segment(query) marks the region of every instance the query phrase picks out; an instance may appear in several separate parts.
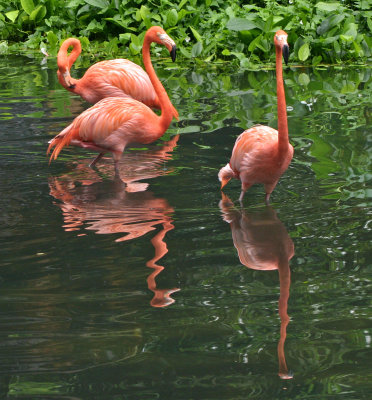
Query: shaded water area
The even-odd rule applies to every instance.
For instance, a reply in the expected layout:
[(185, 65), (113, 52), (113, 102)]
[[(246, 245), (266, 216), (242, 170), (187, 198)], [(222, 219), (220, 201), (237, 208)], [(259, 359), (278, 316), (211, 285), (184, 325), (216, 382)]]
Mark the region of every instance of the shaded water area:
[[(237, 202), (240, 192), (239, 181), (230, 182), (222, 198), (217, 177), (218, 170), (228, 161), (236, 137), (244, 129), (258, 123), (276, 127), (275, 71), (239, 72), (222, 67), (156, 63), (155, 67), (181, 117), (179, 122), (174, 121), (165, 136), (154, 144), (132, 148), (124, 154), (120, 168), (128, 188), (113, 182), (113, 161), (108, 155), (95, 171), (87, 167), (94, 155), (81, 149), (67, 147), (50, 167), (45, 154), (48, 141), (89, 105), (61, 87), (56, 79), (56, 60), (13, 55), (0, 57), (0, 188), (1, 192), (0, 303), (0, 398), (9, 399), (337, 399), (368, 399), (372, 391), (371, 228), (371, 164), (372, 82), (371, 69), (355, 67), (344, 69), (328, 68), (312, 70), (293, 66), (284, 71), (291, 143), (296, 148), (293, 161), (271, 196), (271, 207), (265, 207), (263, 186), (253, 186), (247, 193), (242, 209)], [(72, 74), (81, 75), (92, 60), (85, 59)]]

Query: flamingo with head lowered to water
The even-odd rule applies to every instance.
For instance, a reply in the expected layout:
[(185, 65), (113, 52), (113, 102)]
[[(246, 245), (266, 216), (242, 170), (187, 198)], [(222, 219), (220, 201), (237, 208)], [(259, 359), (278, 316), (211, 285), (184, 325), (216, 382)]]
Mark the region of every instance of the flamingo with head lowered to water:
[(220, 170), (218, 176), (221, 183), (221, 189), (228, 183), (231, 178), (236, 178), (241, 180), (241, 193), (239, 199), (242, 203), (245, 192), (254, 184), (259, 183), (263, 184), (266, 192), (265, 203), (269, 204), (270, 196), (281, 176), (285, 172), (289, 165), (293, 156), (293, 147), (289, 142), (286, 104), (282, 70), (282, 55), (286, 63), (288, 62), (289, 50), (287, 39), (287, 33), (282, 30), (275, 32), (274, 41), (276, 53), (277, 108), (278, 114), (278, 130), (262, 125), (255, 126), (243, 132), (236, 140), (229, 163)]

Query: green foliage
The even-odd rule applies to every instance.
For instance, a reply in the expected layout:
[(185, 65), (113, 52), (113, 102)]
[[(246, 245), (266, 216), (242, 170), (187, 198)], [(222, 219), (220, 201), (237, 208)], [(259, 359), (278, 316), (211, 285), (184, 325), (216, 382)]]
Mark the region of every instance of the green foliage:
[(140, 53), (145, 30), (152, 25), (160, 25), (171, 34), (177, 43), (180, 53), (184, 58), (196, 61), (232, 62), (244, 68), (256, 69), (259, 64), (274, 61), (273, 35), (276, 30), (285, 29), (289, 35), (289, 43), (292, 50), (291, 60), (316, 65), (320, 63), (365, 62), (371, 59), (372, 0), (352, 1), (334, 1), (330, 2), (313, 0), (279, 1), (268, 0), (242, 5), (232, 0), (193, 0), (145, 2), (141, 0), (68, 0), (0, 0), (0, 41), (0, 51), (16, 50), (21, 48), (36, 49), (46, 46), (50, 53), (55, 53), (61, 41), (70, 36), (85, 38), (85, 52), (100, 52), (105, 55), (127, 52), (132, 56)]

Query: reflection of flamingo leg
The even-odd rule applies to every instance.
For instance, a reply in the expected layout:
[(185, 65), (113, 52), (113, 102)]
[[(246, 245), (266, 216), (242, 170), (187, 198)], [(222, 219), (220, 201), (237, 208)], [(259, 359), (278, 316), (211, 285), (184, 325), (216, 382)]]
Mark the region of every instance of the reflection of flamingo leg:
[(286, 331), (288, 324), (290, 320), (287, 312), (289, 295), (290, 281), (290, 270), (288, 261), (284, 260), (283, 262), (279, 261), (279, 265), (278, 272), (279, 270), (280, 288), (280, 295), (278, 304), (280, 320), (281, 320), (280, 338), (277, 349), (278, 349), (279, 371), (278, 375), (282, 379), (293, 379), (293, 374), (288, 372), (288, 368), (286, 363), (284, 347), (285, 342), (286, 338)]
[(146, 263), (147, 266), (155, 270), (149, 275), (147, 279), (148, 287), (154, 294), (154, 296), (150, 303), (154, 307), (161, 307), (168, 306), (176, 301), (170, 297), (172, 293), (176, 292), (180, 290), (179, 288), (167, 289), (157, 289), (155, 278), (164, 268), (164, 267), (156, 264), (156, 262), (164, 256), (168, 251), (166, 243), (163, 240), (166, 233), (170, 230), (174, 229), (174, 225), (169, 221), (164, 221), (162, 225), (163, 225), (163, 229), (158, 232), (152, 239), (151, 242), (155, 249), (155, 254), (153, 258)]

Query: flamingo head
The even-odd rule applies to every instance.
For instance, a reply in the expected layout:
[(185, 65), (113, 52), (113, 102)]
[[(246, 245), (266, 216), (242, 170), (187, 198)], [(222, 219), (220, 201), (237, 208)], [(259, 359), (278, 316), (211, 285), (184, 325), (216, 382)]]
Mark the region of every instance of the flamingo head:
[(225, 185), (229, 182), (231, 178), (235, 177), (234, 171), (231, 168), (229, 163), (225, 165), (227, 166), (222, 167), (219, 172), (218, 174), (218, 178), (221, 183), (221, 191)]
[(280, 30), (275, 33), (274, 40), (274, 42), (275, 46), (280, 48), (282, 51), (283, 57), (286, 64), (288, 64), (289, 52), (289, 46), (287, 42), (287, 38), (288, 36), (286, 32), (282, 30)]
[(168, 50), (170, 53), (173, 62), (175, 61), (176, 57), (176, 45), (175, 43), (164, 30), (164, 29), (158, 26), (153, 26), (146, 31), (146, 36), (152, 41), (165, 46)]

